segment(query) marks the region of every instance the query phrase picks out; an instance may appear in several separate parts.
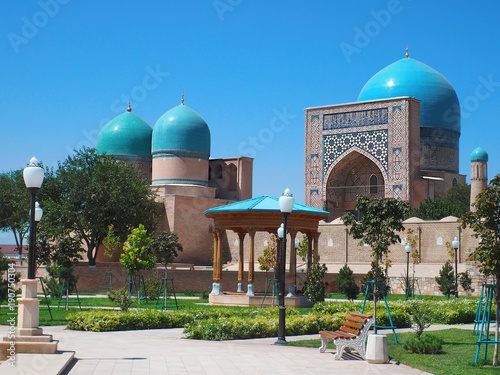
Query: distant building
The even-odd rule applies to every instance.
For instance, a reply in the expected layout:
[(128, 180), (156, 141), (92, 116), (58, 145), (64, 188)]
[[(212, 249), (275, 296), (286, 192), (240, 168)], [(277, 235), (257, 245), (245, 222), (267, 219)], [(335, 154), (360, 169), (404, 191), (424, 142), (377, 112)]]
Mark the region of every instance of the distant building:
[(251, 198), (252, 192), (253, 158), (245, 157), (210, 159), (211, 138), (209, 126), (200, 115), (185, 104), (183, 97), (181, 104), (169, 110), (158, 119), (152, 129), (144, 120), (132, 112), (130, 104), (126, 112), (113, 119), (103, 127), (98, 137), (96, 148), (98, 153), (114, 155), (120, 160), (132, 163), (151, 183), (151, 188), (157, 193), (157, 200), (164, 208), (159, 230), (165, 230), (176, 232), (184, 249), (179, 255), (176, 261), (203, 265), (211, 265), (212, 245), (211, 221), (202, 214), (206, 209), (235, 201)]
[(407, 50), (406, 57), (387, 66), (370, 78), (361, 90), (356, 102), (306, 108), (306, 129), (305, 192), (306, 204), (332, 212), (329, 220), (337, 218), (345, 211), (354, 209), (355, 199), (358, 194), (377, 197), (392, 197), (407, 200), (414, 208), (427, 198), (442, 197), (455, 184), (465, 184), (465, 175), (459, 174), (460, 107), (456, 93), (449, 81), (436, 70), (410, 57)]

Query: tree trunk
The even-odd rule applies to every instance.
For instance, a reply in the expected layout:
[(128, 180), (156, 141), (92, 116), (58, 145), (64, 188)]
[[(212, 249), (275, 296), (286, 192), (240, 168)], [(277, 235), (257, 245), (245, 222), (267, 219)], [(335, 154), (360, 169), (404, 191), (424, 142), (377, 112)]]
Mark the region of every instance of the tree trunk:
[(97, 248), (94, 254), (94, 248), (90, 248), (90, 246), (87, 251), (87, 255), (89, 266), (90, 267), (95, 267), (96, 265)]

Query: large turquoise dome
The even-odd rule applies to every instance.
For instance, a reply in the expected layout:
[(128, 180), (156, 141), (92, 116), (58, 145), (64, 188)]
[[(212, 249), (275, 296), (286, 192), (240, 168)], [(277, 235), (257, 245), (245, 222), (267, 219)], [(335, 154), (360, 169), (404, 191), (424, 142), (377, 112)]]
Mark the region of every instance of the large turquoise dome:
[(411, 58), (406, 57), (391, 64), (381, 70), (368, 80), (359, 94), (358, 101), (364, 101), (409, 96), (420, 100), (420, 121), (421, 127), (439, 128), (451, 130), (460, 134), (460, 111), (459, 102), (455, 90), (447, 79), (434, 69), (423, 63)]
[(111, 120), (103, 127), (98, 136), (96, 147), (97, 152), (101, 154), (105, 153), (119, 156), (121, 155), (151, 157), (151, 138), (153, 129), (143, 120), (138, 116), (131, 112), (130, 106), (127, 111)]
[(488, 155), (486, 151), (483, 148), (479, 147), (478, 147), (472, 152), (471, 157), (471, 162), (487, 162), (488, 160)]
[(152, 151), (153, 157), (174, 154), (178, 156), (208, 159), (210, 155), (210, 131), (208, 126), (204, 119), (195, 111), (182, 103), (168, 111), (158, 119), (153, 129), (152, 140)]

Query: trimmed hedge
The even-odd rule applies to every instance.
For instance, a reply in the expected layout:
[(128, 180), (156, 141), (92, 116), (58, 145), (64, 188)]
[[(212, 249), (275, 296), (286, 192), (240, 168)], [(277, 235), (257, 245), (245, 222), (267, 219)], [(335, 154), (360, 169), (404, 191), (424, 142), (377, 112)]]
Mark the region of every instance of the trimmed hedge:
[[(253, 309), (249, 308), (238, 309), (225, 307), (215, 308), (210, 308), (179, 311), (163, 311), (152, 309), (134, 309), (126, 312), (103, 310), (92, 310), (69, 315), (67, 329), (99, 332), (106, 331), (174, 328), (183, 328), (187, 338), (209, 340), (226, 340), (271, 337), (278, 335), (278, 308)], [(337, 330), (349, 312), (361, 310), (361, 302), (326, 302), (316, 304), (309, 314), (301, 314), (298, 309), (287, 308), (286, 335), (316, 334), (321, 330)], [(411, 301), (418, 303), (426, 304), (432, 312), (432, 323), (452, 324), (469, 323), (474, 321), (478, 300), (461, 299), (442, 301)], [(411, 304), (406, 301), (388, 302), (393, 323), (397, 328), (411, 327)], [(377, 326), (390, 326), (385, 307), (382, 303), (377, 309)], [(373, 312), (373, 303), (366, 303), (365, 312)]]

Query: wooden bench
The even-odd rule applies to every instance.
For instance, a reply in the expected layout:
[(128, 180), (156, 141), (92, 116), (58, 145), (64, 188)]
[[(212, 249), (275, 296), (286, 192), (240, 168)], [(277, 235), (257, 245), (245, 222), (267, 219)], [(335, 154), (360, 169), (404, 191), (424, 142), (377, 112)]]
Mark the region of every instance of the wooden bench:
[(357, 351), (363, 359), (365, 359), (366, 353), (366, 339), (370, 328), (374, 321), (371, 315), (362, 314), (354, 312), (351, 312), (343, 323), (339, 330), (335, 331), (320, 331), (319, 334), (321, 339), (322, 345), (319, 349), (321, 353), (326, 352), (328, 341), (333, 341), (337, 349), (335, 357), (336, 361), (340, 359), (345, 349), (351, 348)]

